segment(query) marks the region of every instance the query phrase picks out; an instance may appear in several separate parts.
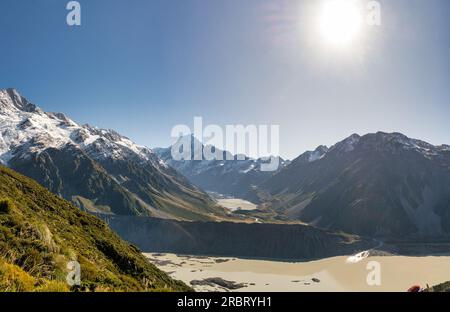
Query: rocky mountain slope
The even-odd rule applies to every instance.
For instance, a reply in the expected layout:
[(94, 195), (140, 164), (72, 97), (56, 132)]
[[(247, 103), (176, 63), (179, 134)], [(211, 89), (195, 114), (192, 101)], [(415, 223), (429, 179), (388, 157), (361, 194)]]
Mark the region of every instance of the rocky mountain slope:
[(301, 260), (308, 260), (343, 255), (348, 255), (375, 247), (378, 243), (372, 240), (350, 235), (321, 230), (310, 226), (299, 224), (267, 224), (255, 223), (251, 224), (224, 222), (191, 222), (127, 216), (104, 216), (103, 216), (111, 228), (115, 230), (122, 237), (136, 245), (145, 252), (166, 252), (193, 255), (205, 255), (245, 257), (252, 257), (260, 259)]
[(201, 190), (194, 186), (185, 178), (162, 161), (157, 155), (147, 148), (136, 144), (112, 130), (105, 130), (86, 125), (80, 126), (62, 113), (47, 113), (24, 98), (14, 89), (0, 90), (0, 162), (34, 179), (55, 193), (73, 202), (83, 209), (93, 212), (97, 212), (128, 215), (144, 215), (165, 218), (173, 218), (193, 220), (211, 220), (214, 214), (222, 214), (223, 210)]
[[(147, 291), (170, 290), (181, 291), (190, 289), (183, 283), (173, 280), (148, 262), (138, 249), (125, 242), (112, 232), (106, 224), (90, 214), (81, 211), (70, 203), (56, 196), (32, 180), (0, 165), (0, 291), (61, 291), (76, 290), (97, 291)], [(81, 274), (81, 285), (71, 289), (66, 282), (68, 272), (67, 265), (70, 261), (76, 261), (80, 264)]]
[(315, 151), (300, 156), (289, 165), (259, 186), (270, 199), (270, 206), (278, 212), (292, 219), (297, 219), (324, 228), (371, 236), (404, 237), (426, 237), (445, 236), (450, 234), (450, 147), (446, 145), (434, 146), (425, 142), (409, 138), (399, 133), (379, 133), (363, 135), (353, 135), (330, 148), (320, 147)]

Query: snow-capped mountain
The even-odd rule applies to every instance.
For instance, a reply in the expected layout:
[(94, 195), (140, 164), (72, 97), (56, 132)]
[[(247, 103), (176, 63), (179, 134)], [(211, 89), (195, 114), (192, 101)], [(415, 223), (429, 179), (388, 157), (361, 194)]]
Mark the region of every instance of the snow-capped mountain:
[(342, 141), (336, 144), (330, 148), (330, 152), (343, 153), (353, 151), (357, 146), (361, 148), (389, 151), (394, 153), (406, 150), (414, 151), (421, 154), (426, 157), (430, 157), (437, 156), (449, 150), (449, 146), (445, 145), (435, 146), (429, 143), (416, 139), (410, 138), (400, 133), (387, 133), (379, 132), (376, 134), (369, 134), (363, 137), (359, 136), (358, 134), (354, 134)]
[(293, 219), (298, 219), (324, 228), (372, 236), (416, 237), (450, 235), (450, 151), (447, 145), (436, 146), (416, 139), (411, 139), (400, 133), (387, 133), (380, 132), (361, 136), (355, 134), (329, 148), (319, 147), (315, 152), (308, 152), (293, 160), (291, 164), (258, 186), (259, 190), (272, 198), (271, 207), (283, 215)]
[(47, 113), (23, 97), (14, 89), (0, 90), (0, 162), (36, 180), (54, 192), (77, 203), (82, 208), (95, 212), (142, 215), (149, 215), (169, 218), (174, 217), (184, 219), (209, 219), (211, 214), (222, 212), (207, 195), (191, 184), (186, 179), (164, 163), (151, 149), (136, 144), (129, 139), (111, 130), (100, 129), (87, 125), (80, 125), (61, 113)]
[[(153, 150), (169, 165), (176, 169), (190, 180), (194, 184), (205, 190), (227, 196), (252, 200), (256, 199), (254, 192), (255, 186), (286, 166), (289, 162), (279, 157), (279, 169), (273, 172), (267, 171), (261, 171), (261, 164), (268, 162), (264, 159), (254, 159), (244, 156), (245, 160), (238, 160), (237, 155), (232, 155), (229, 151), (216, 150), (216, 154), (222, 154), (224, 160), (173, 160), (171, 153), (171, 147), (167, 148), (157, 148)], [(194, 159), (194, 155), (199, 153), (194, 148), (201, 148), (202, 150), (206, 147), (196, 138), (191, 135), (191, 158)]]
[(318, 147), (313, 151), (307, 151), (302, 154), (294, 160), (293, 159), (292, 163), (309, 163), (314, 162), (323, 158), (327, 153), (329, 149), (326, 146), (322, 145)]
[(79, 125), (62, 113), (46, 113), (23, 97), (14, 89), (0, 90), (0, 130), (1, 134), (0, 141), (0, 161), (5, 165), (13, 156), (25, 157), (27, 152), (38, 153), (48, 148), (62, 148), (67, 145), (72, 145), (84, 151), (94, 159), (110, 158), (119, 159), (125, 159), (131, 156), (136, 156), (143, 161), (151, 161), (157, 168), (163, 164), (150, 149), (136, 144), (129, 139), (111, 130), (98, 129), (89, 125)]

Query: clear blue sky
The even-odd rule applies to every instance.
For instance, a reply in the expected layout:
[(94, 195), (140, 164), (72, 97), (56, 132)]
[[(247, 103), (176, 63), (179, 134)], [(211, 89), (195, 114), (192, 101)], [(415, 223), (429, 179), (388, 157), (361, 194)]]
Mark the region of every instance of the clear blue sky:
[(325, 48), (316, 42), (314, 18), (315, 6), (321, 1), (228, 0), (80, 0), (82, 8), (82, 27), (67, 27), (66, 22), (66, 0), (0, 0), (0, 88), (15, 87), (25, 96), (45, 110), (63, 112), (78, 122), (114, 129), (140, 143), (152, 147), (170, 145), (170, 129), (177, 124), (192, 124), (193, 116), (203, 116), (206, 123), (224, 124), (279, 124), (281, 133), (281, 156), (292, 158), (321, 144), (332, 144), (355, 132), (361, 134), (378, 131), (396, 131), (437, 144), (450, 143), (450, 0), (408, 0), (382, 1), (382, 26), (364, 30), (364, 37), (351, 52), (339, 53)]

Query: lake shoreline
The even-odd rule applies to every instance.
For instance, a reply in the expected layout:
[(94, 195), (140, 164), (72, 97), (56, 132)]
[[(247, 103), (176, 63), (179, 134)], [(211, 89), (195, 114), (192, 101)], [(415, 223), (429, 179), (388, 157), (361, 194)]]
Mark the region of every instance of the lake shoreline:
[[(450, 256), (440, 256), (413, 257), (405, 256), (371, 256), (356, 263), (347, 263), (348, 256), (340, 256), (305, 262), (296, 262), (244, 259), (233, 257), (219, 257), (180, 255), (164, 253), (145, 253), (151, 262), (174, 278), (181, 280), (190, 285), (197, 291), (254, 291), (259, 292), (266, 291), (301, 292), (320, 291), (329, 292), (352, 291), (374, 292), (381, 291), (392, 291), (405, 292), (410, 286), (418, 284), (425, 288), (427, 284), (434, 285), (449, 280), (446, 274), (450, 269)], [(368, 264), (379, 263), (381, 275), (381, 285), (371, 285), (367, 284), (367, 278), (370, 272)]]

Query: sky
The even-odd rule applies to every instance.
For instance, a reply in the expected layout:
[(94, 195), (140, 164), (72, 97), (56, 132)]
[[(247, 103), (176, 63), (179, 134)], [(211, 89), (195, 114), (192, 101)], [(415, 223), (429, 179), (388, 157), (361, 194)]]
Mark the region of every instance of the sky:
[[(172, 143), (171, 130), (177, 124), (193, 125), (194, 116), (202, 116), (204, 124), (280, 125), (280, 156), (291, 159), (320, 145), (331, 145), (354, 133), (363, 134), (380, 131), (397, 132), (435, 144), (450, 144), (450, 0), (381, 0), (381, 26), (363, 25), (358, 37), (344, 48), (325, 43), (318, 30), (322, 0), (81, 0), (81, 26), (68, 26), (66, 22), (66, 0), (1, 0), (0, 5), (0, 88), (14, 87), (25, 97), (47, 111), (62, 112), (78, 122), (113, 129), (139, 143), (150, 147), (167, 146)], [(358, 0), (364, 17), (366, 0)]]

